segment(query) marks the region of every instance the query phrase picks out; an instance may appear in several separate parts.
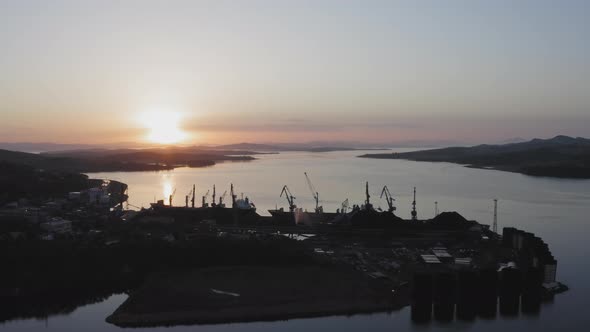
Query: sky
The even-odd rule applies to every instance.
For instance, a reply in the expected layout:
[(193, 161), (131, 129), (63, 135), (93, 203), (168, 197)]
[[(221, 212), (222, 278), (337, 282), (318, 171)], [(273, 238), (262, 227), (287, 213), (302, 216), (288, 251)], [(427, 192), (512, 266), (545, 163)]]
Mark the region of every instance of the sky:
[(145, 114), (170, 113), (183, 133), (184, 143), (203, 144), (253, 142), (350, 141), (389, 143), (412, 141), (495, 142), (515, 138), (551, 137), (559, 134), (590, 137), (590, 1), (417, 1), (304, 1), (222, 1), (132, 1), (60, 1), (0, 0), (0, 141), (101, 144), (145, 141), (154, 129), (146, 127)]

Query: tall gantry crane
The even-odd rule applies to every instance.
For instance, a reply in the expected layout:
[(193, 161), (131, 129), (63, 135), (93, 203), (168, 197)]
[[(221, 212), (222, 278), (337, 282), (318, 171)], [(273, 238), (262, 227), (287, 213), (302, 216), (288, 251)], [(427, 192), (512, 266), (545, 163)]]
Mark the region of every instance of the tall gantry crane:
[(176, 187), (170, 195), (169, 198), (169, 206), (173, 207), (172, 206), (173, 204), (172, 205), (173, 199), (174, 198), (176, 191)]
[(189, 206), (189, 196), (190, 198), (193, 192), (193, 189), (191, 189), (185, 197), (185, 207), (188, 208)]
[(413, 196), (412, 208), (411, 215), (412, 220), (417, 220), (416, 202), (416, 187), (414, 187)]
[(192, 194), (191, 204), (192, 208), (195, 208), (195, 201), (196, 187), (197, 186), (193, 185)]
[(368, 182), (367, 180), (366, 185), (366, 193), (365, 191), (366, 196), (365, 205), (365, 209), (369, 210), (372, 209), (372, 204), (370, 202), (370, 198)]
[(230, 185), (230, 193), (232, 201), (232, 208), (236, 208), (237, 207), (236, 202), (237, 195), (235, 195), (234, 191), (234, 187), (232, 182)]
[(207, 190), (206, 194), (203, 196), (202, 197), (202, 207), (206, 207), (209, 205), (206, 203), (208, 196), (209, 198), (210, 190)]
[(349, 202), (348, 197), (346, 200), (341, 203), (341, 213), (346, 214), (348, 211), (349, 206)]
[(311, 181), (307, 173), (305, 171), (304, 173), (308, 187), (310, 190), (315, 201), (315, 212), (318, 213), (322, 213), (323, 211), (323, 207), (319, 205), (319, 194), (315, 187)]
[(388, 205), (388, 212), (393, 213), (396, 209), (396, 208), (393, 204), (393, 203), (395, 200), (391, 194), (387, 186), (384, 186), (382, 190), (380, 198), (384, 198), (382, 197), (385, 196), (385, 199)]
[(213, 187), (212, 200), (211, 206), (214, 207), (216, 206), (216, 188), (214, 183)]
[(219, 201), (218, 206), (220, 207), (224, 207), (223, 201), (225, 198), (227, 194), (227, 190), (219, 197)]
[(281, 192), (280, 197), (282, 197), (284, 193), (289, 205), (289, 209), (291, 212), (295, 212), (294, 211), (297, 207), (295, 204), (295, 198), (292, 194), (286, 184), (284, 186)]

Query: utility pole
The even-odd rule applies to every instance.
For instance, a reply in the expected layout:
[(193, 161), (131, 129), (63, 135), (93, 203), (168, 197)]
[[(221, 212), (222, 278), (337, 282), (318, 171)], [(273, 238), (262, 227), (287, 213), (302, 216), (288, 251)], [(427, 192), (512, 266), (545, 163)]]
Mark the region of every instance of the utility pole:
[(497, 207), (498, 199), (494, 199), (494, 211), (493, 228), (493, 232), (497, 234)]
[(435, 200), (435, 217), (439, 215), (438, 204), (437, 200), (436, 202)]

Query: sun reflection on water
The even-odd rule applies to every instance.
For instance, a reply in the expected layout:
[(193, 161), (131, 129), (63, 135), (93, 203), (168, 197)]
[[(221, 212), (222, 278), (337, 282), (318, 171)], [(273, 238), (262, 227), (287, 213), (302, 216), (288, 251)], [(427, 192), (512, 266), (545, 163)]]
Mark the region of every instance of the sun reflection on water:
[(162, 187), (164, 200), (165, 204), (169, 204), (169, 199), (171, 194), (172, 196), (173, 192), (173, 180), (171, 176), (167, 175), (163, 175), (162, 180)]

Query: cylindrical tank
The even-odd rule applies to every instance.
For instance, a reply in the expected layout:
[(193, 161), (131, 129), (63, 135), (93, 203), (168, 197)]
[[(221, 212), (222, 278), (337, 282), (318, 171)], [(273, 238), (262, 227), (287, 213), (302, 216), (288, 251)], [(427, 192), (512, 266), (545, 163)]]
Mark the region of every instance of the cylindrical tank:
[(477, 311), (476, 306), (478, 290), (478, 280), (476, 272), (472, 270), (464, 270), (459, 272), (457, 286), (458, 290), (457, 303), (457, 319), (467, 321), (475, 320)]
[(503, 268), (500, 274), (500, 313), (505, 316), (515, 316), (519, 314), (520, 296), (522, 289), (522, 275), (521, 270), (513, 268)]
[(416, 272), (413, 277), (413, 286), (412, 290), (413, 300), (416, 302), (432, 302), (433, 290), (433, 275), (429, 272)]
[(477, 302), (478, 313), (479, 317), (487, 319), (492, 319), (496, 317), (497, 311), (497, 299), (498, 277), (497, 269), (491, 268), (483, 268), (479, 273), (477, 292), (478, 295)]
[(456, 287), (456, 282), (455, 275), (450, 272), (442, 272), (435, 275), (434, 286), (434, 297), (433, 301), (434, 317), (437, 321), (447, 322), (453, 320), (454, 316), (454, 310)]

